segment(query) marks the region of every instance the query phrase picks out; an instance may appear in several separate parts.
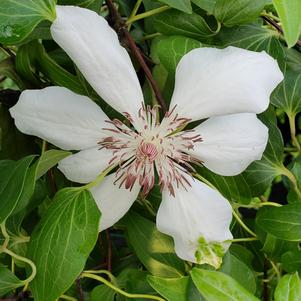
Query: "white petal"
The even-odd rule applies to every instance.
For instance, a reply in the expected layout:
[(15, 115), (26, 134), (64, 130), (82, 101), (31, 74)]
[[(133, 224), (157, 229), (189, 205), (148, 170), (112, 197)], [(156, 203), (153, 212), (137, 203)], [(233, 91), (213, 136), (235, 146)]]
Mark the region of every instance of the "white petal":
[(223, 241), (232, 239), (232, 235), (229, 229), (232, 217), (232, 210), (230, 205), (226, 199), (215, 190), (197, 180), (191, 182), (191, 187), (187, 188), (187, 192), (183, 187), (176, 188), (175, 193), (175, 198), (167, 191), (163, 191), (162, 201), (157, 214), (157, 228), (164, 233), (170, 235), (174, 238), (175, 248), (176, 254), (181, 258), (193, 262), (197, 262), (195, 255), (199, 247), (198, 243), (200, 238), (204, 238), (208, 243), (221, 243), (224, 248), (224, 252), (229, 247), (229, 243)]
[(107, 126), (104, 120), (110, 120), (98, 106), (86, 96), (78, 95), (67, 89), (62, 87), (48, 87), (41, 90), (27, 90), (22, 93), (17, 104), (10, 109), (11, 116), (15, 119), (15, 123), (18, 129), (25, 134), (37, 136), (65, 150), (78, 150), (95, 147), (100, 139), (107, 136), (102, 129)]
[(270, 94), (274, 89), (283, 79), (283, 75), (278, 66), (277, 61), (264, 52), (255, 52), (234, 47), (228, 47), (224, 49), (208, 48), (201, 48), (192, 50), (182, 58), (177, 67), (176, 72), (175, 87), (171, 102), (171, 108), (177, 104), (178, 115), (195, 120), (211, 117), (212, 116), (246, 112), (255, 113), (262, 112), (268, 108)]
[(99, 147), (93, 148), (81, 151), (64, 159), (59, 162), (58, 167), (65, 176), (70, 180), (74, 182), (81, 183), (88, 183), (92, 181), (103, 171), (109, 166), (109, 162), (112, 157), (112, 151), (105, 149), (99, 149)]
[(101, 212), (100, 231), (104, 230), (110, 227), (122, 218), (130, 208), (134, 202), (137, 198), (140, 188), (140, 186), (136, 183), (131, 191), (122, 187), (120, 189), (118, 184), (113, 184), (116, 180), (116, 174), (112, 174), (107, 176), (101, 184), (92, 188), (91, 192)]
[(78, 7), (70, 6), (56, 6), (57, 17), (51, 27), (51, 33), (53, 38), (66, 52), (75, 63), (94, 89), (108, 104), (121, 113), (128, 112), (135, 118), (143, 100), (143, 94), (136, 74), (129, 56), (127, 52), (119, 43), (118, 37), (114, 30), (110, 27), (105, 19), (94, 12), (90, 10)]
[(194, 129), (202, 137), (203, 141), (195, 144), (194, 150), (190, 152), (198, 157), (208, 169), (220, 175), (229, 176), (237, 175), (246, 169), (253, 161), (261, 159), (263, 153), (266, 147), (268, 139), (268, 128), (257, 118), (255, 114), (247, 113), (242, 114), (237, 114), (214, 117), (208, 119)]

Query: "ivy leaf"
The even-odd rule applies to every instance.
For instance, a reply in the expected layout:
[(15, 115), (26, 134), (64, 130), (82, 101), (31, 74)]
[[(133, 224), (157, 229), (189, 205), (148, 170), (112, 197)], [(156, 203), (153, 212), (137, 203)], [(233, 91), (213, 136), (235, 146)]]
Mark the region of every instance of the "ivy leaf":
[(271, 99), (272, 104), (279, 108), (283, 109), (288, 115), (295, 115), (301, 111), (301, 76), (300, 72), (290, 70), (286, 70), (284, 75), (284, 79), (282, 83), (273, 91)]
[(0, 296), (2, 296), (11, 291), (25, 284), (20, 280), (7, 268), (0, 266)]
[(192, 9), (191, 5), (190, 0), (158, 0), (162, 3), (166, 4), (171, 7), (184, 12), (187, 13), (192, 13)]
[(298, 0), (273, 0), (273, 3), (280, 18), (284, 33), (285, 38), (287, 42), (289, 48), (295, 45), (299, 37), (301, 30), (301, 2)]
[(148, 276), (147, 279), (148, 283), (161, 295), (169, 301), (189, 301), (188, 296), (190, 277), (172, 278), (164, 278), (152, 276)]
[(282, 277), (278, 283), (274, 293), (275, 301), (292, 301), (301, 300), (301, 281), (297, 272), (294, 274), (289, 274)]
[(224, 47), (229, 46), (234, 46), (258, 52), (265, 51), (272, 56), (277, 59), (284, 59), (285, 55), (284, 48), (280, 41), (280, 34), (276, 31), (260, 26), (263, 24), (253, 23), (234, 27), (230, 28), (223, 27), (218, 36), (216, 37), (220, 39), (221, 43)]
[(36, 177), (36, 179), (38, 179), (44, 175), (47, 171), (53, 167), (60, 161), (71, 154), (71, 152), (59, 150), (56, 150), (52, 149), (54, 150), (49, 150), (43, 153), (40, 158), (39, 160), (37, 172)]
[(122, 219), (121, 224), (126, 226), (128, 238), (130, 244), (133, 248), (138, 258), (151, 273), (156, 276), (174, 278), (182, 276), (184, 269), (184, 262), (178, 258), (174, 252), (173, 242), (171, 237), (161, 233), (157, 230), (154, 223), (133, 212), (130, 212)]
[(31, 285), (31, 289), (35, 300), (40, 301), (54, 301), (70, 287), (83, 269), (86, 261), (97, 240), (100, 214), (93, 198), (89, 191), (84, 191), (74, 188), (66, 188), (56, 193), (51, 205), (36, 228), (32, 235), (28, 248), (28, 256), (35, 262), (37, 269), (37, 274)]
[(228, 27), (232, 27), (233, 26), (242, 24), (249, 23), (257, 18), (263, 9), (266, 4), (266, 1), (260, 0), (216, 0), (216, 4), (214, 10), (214, 14), (218, 21), (219, 21), (224, 25)]
[(271, 234), (280, 239), (284, 240), (293, 241), (297, 241), (301, 240), (301, 206), (300, 202), (295, 204), (291, 204), (285, 205), (281, 207), (261, 208), (258, 212), (256, 220), (256, 224), (260, 227), (265, 231)]
[(157, 15), (153, 18), (154, 26), (157, 31), (165, 35), (180, 35), (201, 40), (206, 40), (213, 36), (217, 33), (211, 29), (203, 17), (199, 15), (194, 13), (190, 14), (186, 14), (176, 10), (168, 10), (168, 11), (161, 13)]
[(201, 8), (211, 14), (213, 13), (215, 5), (217, 0), (191, 0), (195, 5)]
[(2, 0), (0, 8), (0, 43), (9, 44), (19, 43), (29, 35), (33, 30), (42, 20), (46, 20), (53, 21), (55, 18), (55, 8), (56, 0), (24, 0), (20, 1), (14, 0)]
[(260, 301), (250, 293), (231, 277), (223, 273), (215, 271), (204, 270), (204, 269), (193, 268), (191, 272), (192, 279), (194, 283), (202, 295), (205, 297), (206, 301), (243, 301)]
[(24, 198), (22, 198), (24, 191), (28, 187), (25, 187), (26, 179), (30, 165), (33, 160), (34, 156), (29, 156), (17, 161), (4, 160), (0, 161), (0, 224), (5, 221), (24, 200)]
[(290, 272), (301, 271), (301, 252), (298, 248), (297, 250), (289, 251), (284, 253), (281, 257), (281, 262), (285, 271)]

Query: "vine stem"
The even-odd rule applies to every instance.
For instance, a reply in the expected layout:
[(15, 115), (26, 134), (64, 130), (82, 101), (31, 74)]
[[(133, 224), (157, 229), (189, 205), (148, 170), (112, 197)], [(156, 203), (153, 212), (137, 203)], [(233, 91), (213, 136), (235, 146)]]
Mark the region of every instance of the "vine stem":
[(255, 238), (257, 238), (257, 235), (250, 229), (248, 227), (242, 220), (234, 209), (232, 209), (233, 216), (234, 216), (237, 221), (242, 227), (247, 232)]
[(82, 273), (93, 274), (104, 274), (108, 276), (113, 283), (115, 282), (115, 278), (113, 274), (110, 271), (106, 270), (86, 270)]
[(128, 298), (137, 298), (152, 300), (162, 301), (166, 301), (166, 300), (158, 296), (143, 294), (134, 294), (128, 293), (122, 290), (114, 285), (110, 282), (104, 278), (100, 276), (84, 272), (83, 272), (81, 276), (83, 278), (90, 278), (98, 281), (101, 282), (115, 291), (120, 294)]
[(135, 15), (131, 17), (126, 21), (126, 25), (129, 25), (136, 21), (149, 17), (154, 15), (165, 11), (171, 9), (171, 7), (166, 5), (167, 6), (164, 6), (150, 10), (140, 14), (136, 15)]
[[(129, 17), (129, 19), (133, 18), (137, 13), (138, 10), (142, 2), (142, 0), (137, 0), (137, 1)], [(127, 30), (130, 31), (131, 25), (132, 24), (128, 24)]]
[(237, 238), (230, 240), (226, 240), (226, 242), (234, 243), (239, 242), (247, 242), (254, 241), (258, 241), (259, 239), (255, 237), (250, 237), (246, 238)]
[(301, 192), (298, 187), (298, 183), (296, 178), (294, 174), (288, 169), (283, 165), (282, 166), (278, 167), (281, 174), (287, 177), (290, 181), (292, 185), (294, 190), (298, 196), (300, 201), (301, 201)]
[(5, 249), (4, 252), (5, 253), (18, 260), (26, 263), (31, 266), (32, 271), (31, 275), (26, 279), (21, 282), (25, 285), (23, 291), (27, 290), (27, 288), (30, 282), (35, 278), (37, 271), (35, 264), (29, 259), (16, 254), (10, 250), (9, 249)]
[(61, 299), (72, 301), (77, 301), (77, 299), (73, 297), (65, 295), (61, 295), (60, 298)]
[(296, 147), (298, 152), (300, 153), (301, 152), (301, 148), (298, 140), (296, 136), (296, 132), (295, 119), (296, 114), (287, 114), (289, 121), (290, 131), (292, 142), (292, 144)]
[(143, 70), (145, 75), (149, 82), (161, 108), (164, 113), (167, 112), (167, 106), (164, 99), (161, 94), (159, 87), (154, 79), (150, 70), (146, 63), (140, 50), (131, 36), (129, 32), (125, 27), (126, 25), (123, 19), (122, 19), (112, 1), (113, 0), (106, 0), (107, 5), (114, 23), (114, 27), (118, 33), (122, 33), (127, 42), (127, 43), (133, 54)]

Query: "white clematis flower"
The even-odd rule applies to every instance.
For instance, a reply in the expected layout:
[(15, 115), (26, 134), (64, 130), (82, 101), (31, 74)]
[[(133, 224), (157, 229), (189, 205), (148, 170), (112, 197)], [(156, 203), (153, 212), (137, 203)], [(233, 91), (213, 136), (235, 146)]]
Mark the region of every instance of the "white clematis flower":
[[(120, 45), (116, 34), (108, 25), (104, 18), (89, 10), (70, 6), (57, 6), (57, 18), (51, 26), (52, 37), (68, 54), (92, 86), (107, 103), (126, 117), (135, 128), (130, 128), (118, 120), (110, 121), (103, 111), (92, 101), (85, 96), (78, 95), (62, 87), (50, 87), (40, 90), (27, 90), (22, 93), (18, 103), (10, 111), (19, 130), (27, 134), (38, 136), (65, 150), (80, 150), (59, 163), (59, 168), (69, 180), (80, 183), (89, 183), (111, 165), (119, 165), (117, 172), (106, 177), (104, 182), (90, 189), (102, 213), (100, 231), (110, 227), (126, 213), (136, 199), (141, 188), (147, 194), (155, 183), (155, 169), (157, 173), (162, 193), (162, 201), (157, 216), (158, 229), (174, 238), (176, 253), (180, 258), (194, 262), (208, 263), (218, 267), (232, 237), (229, 230), (232, 214), (229, 202), (216, 191), (192, 177), (189, 172), (192, 163), (201, 163), (215, 173), (228, 176), (239, 174), (253, 161), (261, 158), (268, 139), (268, 129), (254, 114), (262, 112), (268, 107), (270, 94), (283, 78), (276, 61), (264, 52), (258, 53), (233, 47), (223, 49), (203, 48), (192, 50), (183, 57), (177, 66), (175, 85), (169, 111), (160, 123), (155, 108), (144, 107), (142, 90), (128, 54)], [(191, 131), (182, 131), (183, 127), (191, 121), (209, 118)]]

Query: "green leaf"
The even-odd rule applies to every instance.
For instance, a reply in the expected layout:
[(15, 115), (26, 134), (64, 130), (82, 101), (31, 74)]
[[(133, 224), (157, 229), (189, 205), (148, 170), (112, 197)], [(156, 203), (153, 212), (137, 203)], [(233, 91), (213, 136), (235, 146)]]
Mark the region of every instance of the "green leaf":
[(298, 0), (273, 0), (273, 3), (280, 18), (281, 23), (283, 28), (285, 38), (287, 42), (289, 48), (295, 45), (299, 37), (301, 29), (301, 2)]
[(9, 77), (10, 78), (15, 82), (17, 86), (21, 89), (25, 88), (25, 86), (23, 82), (19, 76), (15, 69), (14, 62), (12, 58), (8, 58), (6, 59), (1, 61), (0, 64), (0, 74), (3, 76)]
[(243, 175), (250, 188), (252, 192), (253, 196), (258, 196), (263, 194), (269, 187), (275, 177), (282, 174), (281, 168), (284, 166), (282, 162), (284, 149), (282, 136), (280, 131), (274, 123), (268, 122), (266, 124), (269, 129), (269, 138), (267, 146), (261, 160), (256, 161), (251, 164), (242, 175)]
[(191, 13), (192, 11), (190, 0), (158, 0), (162, 3), (166, 4), (171, 7), (184, 12), (187, 13)]
[(213, 13), (216, 2), (216, 0), (191, 0), (194, 4), (203, 9), (209, 13), (211, 14)]
[(217, 33), (211, 29), (203, 17), (199, 15), (194, 13), (190, 14), (186, 14), (176, 10), (168, 10), (168, 11), (161, 13), (157, 15), (153, 18), (154, 26), (157, 31), (165, 35), (179, 35), (183, 36), (197, 39), (202, 40), (206, 40), (213, 36)]
[(32, 259), (35, 263), (37, 268), (37, 274), (31, 285), (31, 290), (36, 301), (54, 301), (69, 288), (84, 268), (86, 260), (95, 244), (97, 239), (100, 214), (93, 198), (89, 191), (84, 191), (74, 188), (65, 188), (57, 193), (54, 198), (51, 205), (42, 219), (39, 225), (35, 229), (32, 235), (28, 248), (28, 257)]
[(122, 219), (121, 224), (126, 226), (128, 239), (136, 254), (139, 259), (144, 265), (153, 275), (168, 278), (176, 278), (183, 275), (184, 269), (184, 262), (178, 258), (174, 252), (174, 248), (172, 238), (158, 231), (154, 223), (133, 212), (130, 212)]
[(105, 285), (97, 285), (91, 292), (91, 301), (98, 301), (102, 300), (109, 301), (115, 301), (115, 298), (116, 292), (110, 288)]
[(301, 240), (301, 204), (297, 203), (295, 204), (291, 204), (280, 207), (265, 208), (261, 208), (258, 212), (256, 220), (256, 224), (259, 226), (265, 231), (271, 234), (280, 239), (284, 240), (293, 241), (297, 241)]
[(152, 276), (148, 276), (147, 279), (148, 283), (161, 295), (169, 301), (189, 301), (188, 298), (188, 292), (190, 277), (186, 276), (187, 277), (175, 278), (164, 278)]
[(0, 43), (9, 44), (13, 44), (21, 42), (25, 38), (29, 35), (36, 26), (43, 20), (48, 20), (53, 21), (55, 18), (55, 0), (24, 0), (20, 1), (16, 0), (2, 0), (0, 8)]
[(26, 178), (28, 174), (29, 167), (34, 157), (35, 156), (28, 156), (16, 162), (7, 160), (0, 161), (0, 224), (6, 220), (13, 212), (24, 199), (22, 197), (25, 188)]
[(300, 72), (293, 71), (289, 70), (286, 70), (284, 76), (284, 81), (273, 91), (271, 99), (272, 104), (279, 108), (283, 109), (288, 115), (294, 115), (301, 112), (301, 76)]
[(282, 277), (279, 282), (275, 290), (274, 297), (275, 297), (275, 301), (292, 301), (301, 300), (301, 281), (297, 272), (294, 274), (289, 274)]
[(281, 262), (283, 267), (285, 271), (290, 272), (301, 271), (301, 251), (297, 249), (298, 250), (290, 251), (289, 251), (285, 253), (281, 256)]
[(198, 289), (205, 298), (208, 301), (260, 301), (256, 297), (250, 294), (250, 293), (231, 277), (223, 273), (215, 271), (204, 270), (204, 269), (193, 268), (191, 272), (192, 279)]
[(260, 24), (254, 23), (256, 24), (250, 24), (238, 26), (230, 28), (223, 27), (218, 36), (216, 37), (220, 39), (222, 46), (234, 46), (258, 52), (265, 51), (269, 54), (275, 58), (280, 59), (284, 59), (285, 55), (284, 48), (280, 41), (280, 35), (277, 31), (269, 29), (264, 27)]
[(153, 42), (152, 49), (152, 56), (157, 64), (162, 64), (166, 68), (168, 72), (174, 74), (178, 63), (183, 56), (191, 50), (197, 48), (202, 47), (202, 43), (196, 40), (189, 38), (181, 36), (172, 36), (168, 37), (158, 38), (154, 44)]
[(246, 180), (242, 175), (234, 176), (226, 176), (226, 177), (218, 175), (210, 171), (204, 167), (200, 168), (197, 167), (196, 169), (199, 175), (203, 176), (207, 180), (221, 193), (229, 200), (243, 204), (247, 204), (250, 203), (252, 196), (252, 192)]
[(39, 160), (37, 172), (36, 177), (36, 179), (38, 179), (44, 175), (47, 171), (53, 167), (60, 161), (66, 157), (72, 154), (71, 152), (59, 150), (56, 150), (52, 149), (54, 150), (49, 150), (43, 153), (40, 158)]
[(222, 272), (230, 276), (251, 293), (254, 294), (256, 293), (256, 287), (257, 289), (256, 281), (256, 277), (254, 272), (242, 261), (235, 256), (228, 252), (224, 257), (223, 260), (223, 264), (220, 270)]
[(260, 0), (216, 0), (216, 4), (214, 10), (214, 14), (217, 19), (225, 26), (230, 27), (237, 25), (248, 23), (256, 19), (266, 4), (266, 1)]
[(20, 280), (8, 269), (4, 267), (0, 266), (0, 296), (2, 296), (11, 291), (23, 285), (25, 284)]
[(61, 5), (69, 5), (78, 6), (94, 10), (98, 13), (100, 9), (104, 1), (105, 0), (58, 0), (58, 4)]

